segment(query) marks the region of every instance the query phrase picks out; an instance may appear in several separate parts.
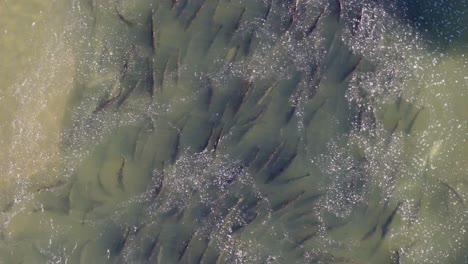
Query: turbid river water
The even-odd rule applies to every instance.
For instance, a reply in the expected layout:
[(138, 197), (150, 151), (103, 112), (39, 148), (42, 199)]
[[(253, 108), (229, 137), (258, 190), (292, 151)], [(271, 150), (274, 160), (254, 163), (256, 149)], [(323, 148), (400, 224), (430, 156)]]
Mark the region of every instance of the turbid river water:
[(0, 263), (417, 263), (468, 263), (468, 30), (468, 1), (287, 0), (0, 0)]

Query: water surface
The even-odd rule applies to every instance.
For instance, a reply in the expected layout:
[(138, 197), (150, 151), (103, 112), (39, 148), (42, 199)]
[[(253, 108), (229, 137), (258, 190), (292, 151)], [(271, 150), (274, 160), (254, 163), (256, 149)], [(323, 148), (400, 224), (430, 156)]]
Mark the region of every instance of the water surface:
[(466, 1), (455, 4), (434, 1), (397, 5), (376, 1), (256, 1), (230, 0), (142, 1), (76, 0), (63, 2), (5, 1), (0, 3), (1, 90), (0, 141), (3, 151), (0, 157), (3, 202), (0, 254), (1, 263), (466, 263), (467, 147), (467, 88)]

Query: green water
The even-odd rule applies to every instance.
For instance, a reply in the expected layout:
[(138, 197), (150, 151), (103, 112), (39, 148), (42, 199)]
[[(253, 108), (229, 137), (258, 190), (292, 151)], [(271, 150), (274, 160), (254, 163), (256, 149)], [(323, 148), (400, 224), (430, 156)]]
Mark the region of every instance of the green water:
[(0, 146), (1, 206), (0, 263), (464, 263), (468, 261), (466, 204), (468, 192), (467, 91), (466, 0), (456, 4), (434, 1), (390, 4), (376, 1), (137, 0), (76, 0), (57, 2), (3, 0), (0, 4), (0, 55), (2, 62), (0, 69)]

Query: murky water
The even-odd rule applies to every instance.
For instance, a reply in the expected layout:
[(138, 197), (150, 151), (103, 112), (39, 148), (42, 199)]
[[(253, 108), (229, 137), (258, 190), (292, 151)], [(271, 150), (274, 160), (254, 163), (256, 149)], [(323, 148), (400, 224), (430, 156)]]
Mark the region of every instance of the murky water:
[(388, 3), (384, 1), (171, 0), (75, 0), (65, 1), (3, 0), (0, 4), (0, 134), (1, 218), (0, 263), (467, 263), (468, 139), (468, 60), (468, 2), (421, 1)]

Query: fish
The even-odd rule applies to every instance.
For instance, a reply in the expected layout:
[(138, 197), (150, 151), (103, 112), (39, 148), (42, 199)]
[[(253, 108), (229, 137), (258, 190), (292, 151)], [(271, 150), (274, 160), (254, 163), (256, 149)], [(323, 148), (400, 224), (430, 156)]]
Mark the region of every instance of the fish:
[(128, 26), (133, 26), (133, 22), (132, 22), (126, 18), (124, 16), (118, 9), (117, 4), (114, 4), (114, 8), (117, 15), (122, 22)]
[(396, 214), (402, 204), (402, 202), (399, 202), (392, 212), (387, 218), (385, 222), (383, 223), (381, 227), (382, 231), (381, 236), (382, 238), (386, 236), (389, 231), (389, 228), (392, 222), (393, 221)]
[(123, 191), (125, 191), (125, 188), (123, 180), (124, 174), (123, 170), (124, 172), (125, 161), (126, 161), (124, 157), (122, 157), (121, 160), (121, 164), (119, 169), (117, 173), (117, 179), (118, 187)]

